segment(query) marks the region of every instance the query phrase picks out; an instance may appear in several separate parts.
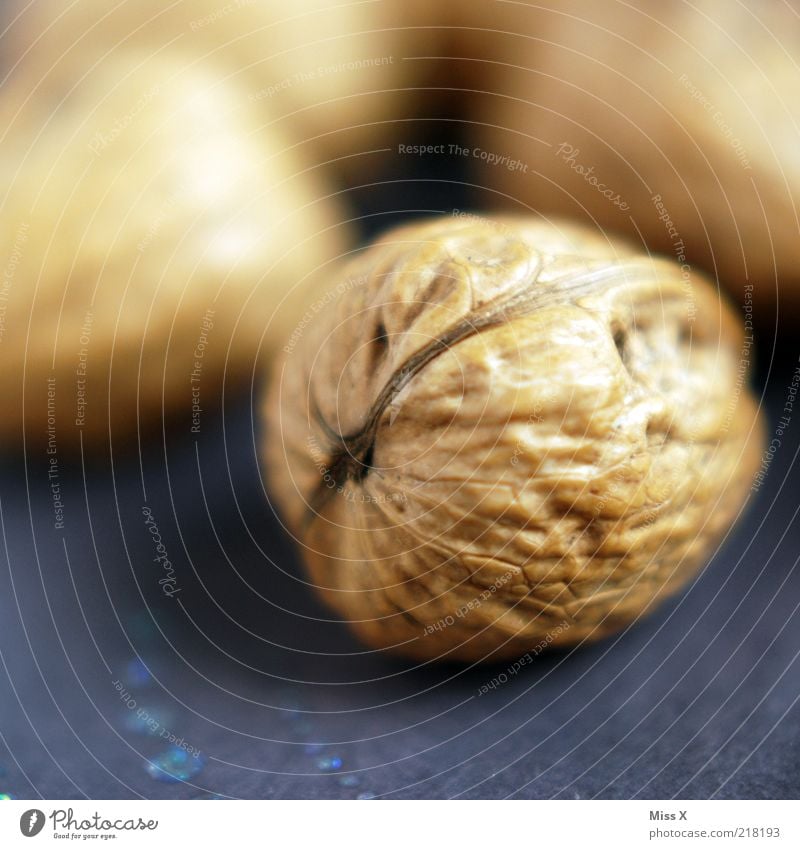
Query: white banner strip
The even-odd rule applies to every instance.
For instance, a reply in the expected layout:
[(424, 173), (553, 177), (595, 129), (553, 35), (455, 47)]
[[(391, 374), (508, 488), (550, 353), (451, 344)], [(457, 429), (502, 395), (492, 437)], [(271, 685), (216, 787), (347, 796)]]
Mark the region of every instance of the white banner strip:
[(189, 846), (256, 847), (318, 846), (327, 849), (404, 849), (435, 846), (466, 847), (512, 846), (533, 849), (537, 847), (639, 849), (647, 846), (692, 847), (800, 847), (800, 801), (703, 801), (679, 802), (617, 801), (317, 801), (205, 801), (8, 801), (0, 805), (0, 847), (33, 846), (51, 842), (111, 843), (116, 846), (181, 847)]

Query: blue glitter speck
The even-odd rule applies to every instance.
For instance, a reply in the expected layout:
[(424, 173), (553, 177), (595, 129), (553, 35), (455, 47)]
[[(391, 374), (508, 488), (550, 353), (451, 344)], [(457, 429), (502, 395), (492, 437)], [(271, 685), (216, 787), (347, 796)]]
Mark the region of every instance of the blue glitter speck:
[(351, 774), (346, 774), (348, 775), (343, 775), (338, 779), (338, 783), (343, 787), (356, 787), (360, 785), (360, 779), (357, 775)]
[(317, 762), (318, 769), (323, 772), (332, 772), (340, 769), (342, 765), (342, 758), (334, 756), (322, 758)]
[(173, 783), (190, 780), (202, 770), (205, 764), (205, 760), (202, 755), (194, 756), (177, 746), (172, 746), (148, 762), (146, 768), (149, 775), (154, 779), (168, 783)]
[(145, 686), (149, 684), (152, 679), (149, 671), (143, 661), (138, 657), (133, 659), (127, 664), (125, 677), (126, 683), (130, 686)]

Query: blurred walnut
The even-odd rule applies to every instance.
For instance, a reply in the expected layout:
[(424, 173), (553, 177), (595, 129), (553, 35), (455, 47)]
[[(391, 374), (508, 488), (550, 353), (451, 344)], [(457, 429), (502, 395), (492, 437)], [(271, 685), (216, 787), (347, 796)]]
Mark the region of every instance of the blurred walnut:
[[(167, 52), (176, 62), (209, 70), (240, 85), (254, 113), (291, 138), (314, 164), (331, 162), (334, 170), (359, 175), (377, 159), (371, 152), (385, 144), (395, 121), (413, 111), (413, 88), (418, 82), (420, 63), (404, 61), (412, 36), (403, 26), (404, 4), (393, 0), (333, 4), (327, 0), (295, 0), (291, 4), (272, 0), (169, 0), (132, 0), (111, 4), (104, 0), (33, 0), (14, 0), (20, 14), (4, 37), (4, 51), (15, 59), (22, 57), (18, 69), (43, 87), (55, 77), (91, 69), (101, 74), (106, 56), (130, 50), (144, 57)], [(414, 32), (414, 47), (425, 52), (420, 35), (425, 30)]]
[(0, 316), (0, 392), (6, 405), (0, 430), (6, 445), (23, 429), (43, 437), (52, 424), (56, 446), (75, 441), (82, 432), (86, 449), (108, 434), (123, 437), (160, 425), (162, 410), (192, 423), (217, 405), (224, 376), (228, 387), (250, 381), (258, 352), (270, 353), (296, 320), (295, 305), (305, 281), (346, 247), (345, 215), (289, 143), (257, 117), (240, 89), (201, 70), (183, 67), (166, 58), (119, 52), (99, 72), (88, 69), (83, 78), (66, 76), (43, 89), (19, 73), (3, 89), (0, 110), (6, 132), (0, 144), (0, 171), (4, 197), (0, 221), (0, 253), (5, 267)]
[(708, 282), (696, 273), (686, 278), (672, 261), (649, 258), (587, 230), (530, 219), (479, 220), (461, 217), (398, 228), (377, 241), (331, 281), (330, 290), (291, 335), (271, 386), (265, 457), (275, 499), (303, 551), (315, 587), (368, 644), (416, 657), (476, 660), (520, 655), (543, 639), (562, 646), (610, 634), (633, 621), (695, 574), (741, 510), (759, 455), (761, 433), (755, 405), (738, 371), (743, 336), (740, 327)]
[(752, 4), (707, 0), (687, 4), (647, 1), (598, 3), (581, 0), (549, 0), (543, 3), (499, 3), (471, 0), (460, 14), (491, 31), (481, 40), (472, 29), (460, 52), (478, 60), (469, 65), (484, 76), (480, 90), (470, 101), (471, 117), (481, 119), (472, 140), (480, 147), (523, 164), (525, 171), (483, 165), (476, 180), (489, 189), (483, 201), (522, 213), (527, 209), (566, 216), (628, 234), (651, 248), (703, 265), (741, 301), (753, 299), (756, 321), (771, 327), (779, 292), (784, 311), (800, 304), (800, 159), (800, 102), (795, 94), (800, 88), (800, 18), (788, 2)]

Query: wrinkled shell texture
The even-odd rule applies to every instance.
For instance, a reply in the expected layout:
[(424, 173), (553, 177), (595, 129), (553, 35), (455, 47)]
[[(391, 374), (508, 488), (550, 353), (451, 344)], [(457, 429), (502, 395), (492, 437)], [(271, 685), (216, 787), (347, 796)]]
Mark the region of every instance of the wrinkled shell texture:
[[(0, 215), (0, 253), (6, 266), (0, 348), (0, 393), (8, 405), (0, 423), (0, 435), (6, 440), (20, 436), (22, 427), (43, 433), (48, 419), (54, 419), (58, 443), (113, 433), (126, 436), (161, 422), (161, 409), (188, 415), (196, 388), (201, 408), (212, 409), (224, 378), (230, 385), (248, 380), (258, 356), (270, 353), (297, 318), (291, 308), (296, 293), (319, 267), (339, 256), (347, 244), (346, 215), (289, 143), (252, 110), (238, 88), (201, 69), (186, 68), (171, 59), (118, 52), (81, 79), (68, 76), (36, 92), (36, 81), (18, 75), (3, 90), (2, 118), (6, 132), (0, 143), (0, 162), (4, 199)], [(50, 379), (54, 379), (54, 405), (46, 398)]]
[(332, 281), (324, 309), (311, 310), (287, 343), (285, 360), (277, 366), (269, 396), (266, 463), (278, 509), (301, 547), (314, 587), (368, 645), (422, 659), (492, 660), (520, 655), (541, 645), (569, 645), (611, 634), (652, 609), (654, 601), (682, 586), (708, 557), (741, 509), (759, 456), (760, 430), (755, 404), (737, 376), (742, 335), (736, 321), (706, 280), (693, 274), (688, 284), (671, 261), (649, 258), (587, 230), (531, 219), (469, 220), (450, 217), (396, 229), (363, 252)]

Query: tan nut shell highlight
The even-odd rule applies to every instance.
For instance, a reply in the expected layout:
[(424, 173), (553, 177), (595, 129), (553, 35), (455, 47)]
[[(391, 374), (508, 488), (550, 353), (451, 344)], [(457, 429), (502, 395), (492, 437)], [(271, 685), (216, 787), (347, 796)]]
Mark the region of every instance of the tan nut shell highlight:
[(24, 10), (4, 38), (8, 52), (21, 57), (20, 70), (37, 81), (96, 64), (101, 73), (105, 54), (133, 50), (145, 56), (168, 53), (184, 64), (209, 67), (240, 86), (254, 111), (263, 111), (279, 132), (303, 143), (303, 155), (315, 163), (332, 161), (334, 170), (346, 169), (357, 176), (376, 159), (369, 152), (382, 145), (395, 120), (404, 115), (421, 64), (404, 61), (410, 42), (421, 48), (419, 31), (412, 36), (403, 26), (403, 5), (394, 0), (374, 2), (330, 2), (326, 0), (249, 0), (227, 3), (216, 0), (130, 0), (112, 5), (104, 0), (76, 0), (65, 5), (61, 0), (41, 0), (30, 7), (17, 3)]
[(482, 77), (470, 109), (476, 121), (473, 142), (484, 150), (522, 162), (526, 172), (480, 166), (475, 180), (491, 190), (482, 201), (518, 212), (530, 209), (629, 234), (649, 247), (702, 265), (740, 300), (753, 300), (757, 322), (772, 326), (777, 296), (784, 312), (800, 303), (800, 100), (800, 18), (787, 2), (755, 4), (707, 0), (684, 4), (646, 0), (607, 4), (573, 0), (527, 4), (478, 2), (467, 3), (470, 24), (489, 29), (484, 40), (475, 29), (460, 51), (480, 60), (465, 64)]
[(203, 411), (213, 410), (224, 377), (229, 388), (249, 380), (259, 352), (269, 354), (293, 325), (301, 289), (317, 269), (346, 249), (346, 214), (292, 147), (258, 117), (235, 85), (164, 59), (121, 54), (103, 70), (40, 90), (18, 76), (2, 92), (2, 210), (0, 214), (0, 257), (6, 268), (2, 315), (0, 389), (5, 405), (0, 431), (6, 443), (21, 434), (23, 419), (29, 436), (54, 423), (56, 444), (76, 441), (82, 432), (86, 446), (108, 433), (127, 437), (161, 422), (161, 411), (187, 415), (196, 396)]
[(332, 303), (291, 335), (284, 362), (277, 364), (269, 399), (265, 459), (273, 497), (302, 550), (313, 585), (366, 643), (414, 657), (472, 660), (518, 656), (544, 640), (564, 646), (616, 632), (693, 577), (738, 514), (759, 458), (760, 432), (755, 403), (737, 376), (743, 332), (704, 277), (695, 273), (687, 284), (674, 262), (646, 257), (587, 230), (530, 219), (476, 220), (450, 218), (400, 228), (387, 234), (331, 280)]

